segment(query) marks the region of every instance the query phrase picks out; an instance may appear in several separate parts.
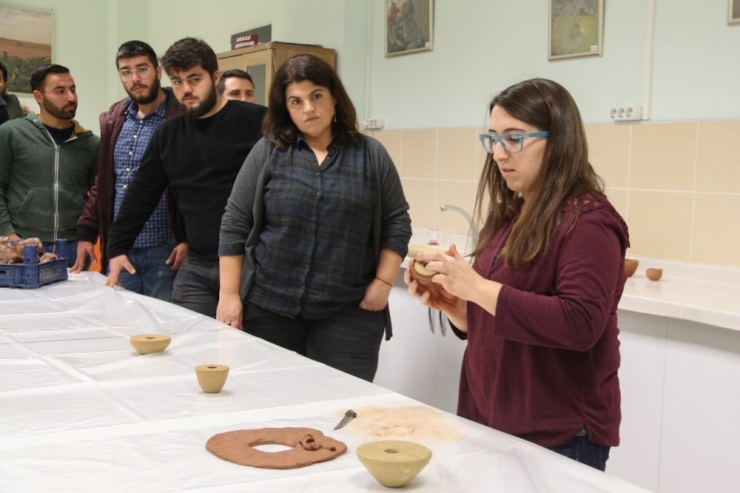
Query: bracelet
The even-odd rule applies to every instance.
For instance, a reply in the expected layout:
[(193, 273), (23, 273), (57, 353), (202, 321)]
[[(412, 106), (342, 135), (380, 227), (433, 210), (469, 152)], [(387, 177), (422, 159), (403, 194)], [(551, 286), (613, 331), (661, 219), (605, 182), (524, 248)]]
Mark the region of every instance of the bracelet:
[(390, 283), (389, 283), (378, 277), (375, 277), (375, 279), (379, 280), (385, 284), (391, 287), (393, 287), (394, 286)]

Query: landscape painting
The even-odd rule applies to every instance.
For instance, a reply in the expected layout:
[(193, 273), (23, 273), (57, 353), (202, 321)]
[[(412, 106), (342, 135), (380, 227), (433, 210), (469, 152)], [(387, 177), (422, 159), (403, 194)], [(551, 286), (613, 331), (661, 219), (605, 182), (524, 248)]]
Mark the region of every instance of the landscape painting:
[(30, 84), (30, 75), (38, 66), (52, 62), (53, 12), (49, 10), (29, 8), (0, 3), (0, 59), (8, 70), (8, 80), (10, 84), (10, 92), (19, 93), (31, 93)]

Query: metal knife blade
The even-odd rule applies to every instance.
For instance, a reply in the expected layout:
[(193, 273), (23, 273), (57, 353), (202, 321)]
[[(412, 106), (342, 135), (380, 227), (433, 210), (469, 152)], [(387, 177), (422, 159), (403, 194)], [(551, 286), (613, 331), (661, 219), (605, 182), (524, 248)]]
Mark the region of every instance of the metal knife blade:
[(334, 427), (334, 431), (335, 430), (342, 428), (352, 419), (356, 417), (357, 417), (357, 413), (352, 410), (348, 410), (345, 414), (341, 421)]

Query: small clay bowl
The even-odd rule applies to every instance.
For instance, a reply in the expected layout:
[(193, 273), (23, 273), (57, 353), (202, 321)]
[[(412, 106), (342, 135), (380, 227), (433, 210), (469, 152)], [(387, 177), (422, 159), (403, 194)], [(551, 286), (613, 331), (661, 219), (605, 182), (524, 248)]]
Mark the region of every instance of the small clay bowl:
[(163, 334), (139, 334), (130, 337), (130, 343), (136, 351), (143, 355), (164, 351), (167, 348), (171, 341), (171, 337)]
[(387, 487), (402, 487), (415, 478), (431, 459), (432, 451), (425, 446), (411, 442), (394, 440), (385, 440), (366, 443), (357, 448), (356, 454), (359, 460), (368, 471), (378, 482)]
[(415, 261), (410, 271), (412, 279), (416, 280), (420, 285), (428, 285), (432, 283), (433, 276), (438, 272), (425, 268), (425, 264), (419, 261)]
[(646, 276), (649, 280), (654, 281), (658, 281), (662, 276), (663, 271), (662, 269), (652, 268), (648, 268), (646, 271)]
[(211, 364), (204, 364), (202, 365), (196, 366), (195, 370), (198, 383), (202, 390), (207, 393), (216, 393), (220, 392), (224, 385), (228, 375), (229, 367), (225, 365)]
[(629, 277), (630, 277), (635, 273), (639, 263), (640, 262), (636, 259), (631, 259), (625, 258), (624, 263), (625, 272), (628, 278)]

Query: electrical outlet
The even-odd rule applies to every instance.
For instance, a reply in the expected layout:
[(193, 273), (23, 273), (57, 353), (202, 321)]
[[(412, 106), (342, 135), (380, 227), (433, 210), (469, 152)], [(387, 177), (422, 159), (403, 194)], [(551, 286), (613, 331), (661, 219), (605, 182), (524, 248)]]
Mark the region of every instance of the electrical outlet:
[(368, 130), (378, 130), (384, 128), (384, 123), (383, 119), (375, 118), (369, 118), (371, 119), (366, 119), (361, 122), (362, 128)]
[(642, 120), (642, 106), (620, 106), (611, 108), (609, 115), (612, 120), (619, 121), (637, 121)]

